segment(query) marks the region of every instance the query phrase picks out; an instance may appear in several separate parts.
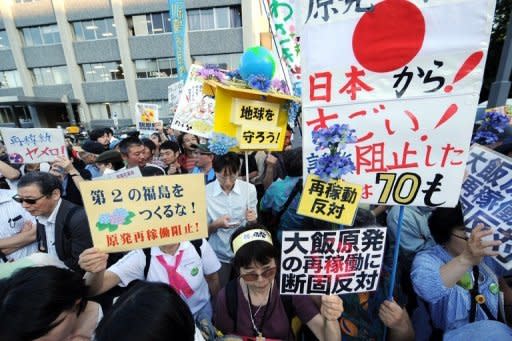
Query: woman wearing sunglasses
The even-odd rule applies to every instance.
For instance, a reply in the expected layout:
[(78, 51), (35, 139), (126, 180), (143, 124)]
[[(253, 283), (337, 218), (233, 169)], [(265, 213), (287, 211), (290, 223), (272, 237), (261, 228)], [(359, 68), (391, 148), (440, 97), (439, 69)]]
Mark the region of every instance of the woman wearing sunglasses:
[[(215, 326), (225, 335), (237, 335), (246, 340), (294, 340), (286, 302), (279, 294), (279, 286), (276, 280), (278, 261), (278, 250), (274, 247), (270, 233), (266, 230), (252, 227), (238, 230), (233, 235), (231, 240), (234, 256), (234, 266), (240, 276), (229, 283), (217, 296), (214, 315)], [(343, 311), (343, 302), (338, 296), (322, 296), (320, 310), (309, 296), (289, 296), (293, 314), (306, 324), (319, 340), (341, 340), (341, 335), (337, 320)], [(232, 294), (234, 298), (234, 309)]]

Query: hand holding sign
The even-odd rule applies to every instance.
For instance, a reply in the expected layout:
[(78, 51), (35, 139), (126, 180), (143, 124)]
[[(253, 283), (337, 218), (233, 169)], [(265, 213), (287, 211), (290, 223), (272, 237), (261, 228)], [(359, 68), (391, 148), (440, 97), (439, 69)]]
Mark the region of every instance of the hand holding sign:
[(484, 238), (493, 234), (493, 230), (489, 228), (485, 228), (483, 224), (479, 223), (475, 229), (474, 228), (467, 243), (466, 248), (461, 255), (466, 262), (472, 265), (476, 265), (480, 264), (484, 256), (495, 256), (499, 255), (499, 251), (493, 251), (491, 247), (494, 246), (499, 246), (502, 242), (498, 240), (483, 240)]
[(96, 248), (90, 248), (85, 250), (80, 254), (78, 262), (80, 266), (84, 271), (93, 273), (97, 273), (106, 270), (107, 266), (108, 254), (100, 251)]
[(320, 311), (322, 316), (328, 321), (336, 321), (344, 311), (343, 302), (339, 296), (335, 295), (321, 296), (321, 304)]

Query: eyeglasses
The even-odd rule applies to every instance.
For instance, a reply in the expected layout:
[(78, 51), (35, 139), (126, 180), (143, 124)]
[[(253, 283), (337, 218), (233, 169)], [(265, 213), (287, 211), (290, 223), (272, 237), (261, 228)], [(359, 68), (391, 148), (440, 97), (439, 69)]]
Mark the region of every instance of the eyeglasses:
[(466, 236), (463, 237), (463, 236), (458, 235), (454, 233), (451, 233), (451, 235), (457, 238), (467, 241), (469, 238)]
[(17, 195), (16, 195), (12, 197), (13, 200), (21, 204), (21, 203), (25, 202), (28, 204), (32, 205), (36, 203), (41, 199), (47, 195), (42, 195), (41, 197), (37, 198), (23, 198)]
[(276, 272), (276, 267), (272, 267), (264, 271), (260, 274), (255, 273), (241, 274), (240, 276), (244, 281), (249, 282), (256, 281), (260, 275), (262, 277), (265, 279), (273, 278), (275, 276)]

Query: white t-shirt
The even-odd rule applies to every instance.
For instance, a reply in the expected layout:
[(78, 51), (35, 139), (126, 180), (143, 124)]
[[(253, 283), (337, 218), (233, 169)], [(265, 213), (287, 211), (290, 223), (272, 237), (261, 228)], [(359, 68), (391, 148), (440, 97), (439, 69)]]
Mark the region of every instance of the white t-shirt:
[[(178, 253), (183, 249), (183, 255), (177, 271), (186, 281), (194, 293), (188, 298), (179, 293), (188, 305), (193, 315), (202, 308), (209, 302), (210, 298), (209, 288), (204, 276), (212, 274), (216, 272), (220, 269), (220, 263), (212, 249), (206, 240), (203, 240), (200, 248), (202, 255), (201, 259), (191, 243), (187, 241), (181, 243), (174, 256), (162, 252), (159, 247), (151, 247), (151, 261), (146, 280), (152, 282), (160, 282), (169, 284), (169, 279), (167, 271), (157, 259), (157, 255), (163, 255), (167, 264), (174, 266)], [(120, 286), (126, 286), (134, 280), (144, 280), (144, 271), (146, 259), (145, 255), (142, 249), (137, 249), (130, 252), (113, 265), (107, 270), (116, 274), (121, 280)]]

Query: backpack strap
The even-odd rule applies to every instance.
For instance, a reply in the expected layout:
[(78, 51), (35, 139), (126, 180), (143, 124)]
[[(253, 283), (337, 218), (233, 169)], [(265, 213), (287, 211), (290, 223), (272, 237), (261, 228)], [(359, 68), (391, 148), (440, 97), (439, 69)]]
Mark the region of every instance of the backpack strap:
[(148, 273), (150, 265), (151, 259), (151, 248), (143, 248), (142, 250), (145, 256), (145, 261), (144, 274), (144, 278), (146, 281)]
[(237, 279), (231, 279), (227, 284), (225, 288), (226, 304), (228, 315), (233, 322), (233, 327), (234, 325), (233, 331), (236, 332), (237, 328), (237, 316), (238, 296)]
[(197, 239), (195, 240), (191, 240), (190, 242), (194, 247), (198, 254), (201, 259), (202, 257), (202, 252), (201, 248), (203, 241), (203, 239)]
[(69, 228), (71, 220), (74, 215), (76, 211), (78, 211), (81, 207), (74, 205), (67, 213), (65, 219), (64, 218), (63, 232), (65, 237), (66, 235), (66, 238), (70, 238), (70, 233)]
[(303, 186), (302, 182), (302, 178), (299, 178), (293, 189), (290, 194), (290, 195), (285, 203), (281, 209), (276, 216), (276, 220), (280, 221), (281, 217), (288, 208), (291, 203), (297, 194), (302, 191)]
[[(151, 261), (151, 248), (143, 248), (142, 250), (144, 253), (145, 257), (144, 278), (145, 279), (147, 279), (148, 274)], [(200, 258), (202, 258), (202, 252), (200, 247), (202, 246), (203, 241), (202, 239), (198, 239), (196, 240), (190, 241), (191, 243), (194, 247)]]

